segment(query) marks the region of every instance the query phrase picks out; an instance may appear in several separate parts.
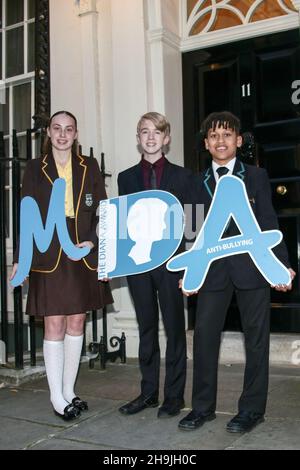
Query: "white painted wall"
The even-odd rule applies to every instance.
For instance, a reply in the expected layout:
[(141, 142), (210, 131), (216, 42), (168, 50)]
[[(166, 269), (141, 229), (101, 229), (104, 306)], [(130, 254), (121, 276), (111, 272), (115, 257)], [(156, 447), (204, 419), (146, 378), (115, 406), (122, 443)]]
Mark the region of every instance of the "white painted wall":
[(77, 12), (77, 8), (73, 0), (50, 0), (50, 59), (51, 81), (51, 114), (61, 109), (65, 109), (72, 112), (78, 119), (80, 134), (79, 138), (84, 137), (86, 129), (85, 124), (85, 117), (82, 111), (84, 109), (83, 96), (82, 66), (81, 47), (80, 22)]
[[(136, 123), (143, 113), (152, 110), (158, 111), (166, 114), (172, 125), (172, 142), (170, 158), (177, 163), (183, 163), (182, 123), (181, 59), (179, 38), (179, 13), (179, 0), (109, 0), (81, 0), (79, 9), (74, 0), (50, 0), (51, 77), (51, 113), (61, 109), (68, 109), (77, 116), (79, 125), (79, 136), (84, 152), (88, 152), (90, 145), (94, 147), (96, 156), (100, 158), (100, 152), (104, 152), (106, 156), (107, 171), (112, 173), (113, 177), (109, 182), (109, 195), (117, 195), (116, 179), (118, 172), (137, 162), (139, 158), (136, 146)], [(158, 31), (162, 33), (158, 38), (152, 35)], [(168, 31), (175, 36), (168, 39)]]
[(180, 25), (181, 17), (180, 19), (181, 6), (182, 0), (162, 0), (162, 23), (164, 28), (174, 34), (180, 36)]
[(136, 148), (136, 125), (141, 115), (147, 111), (146, 65), (143, 2), (139, 0), (111, 0), (112, 18), (112, 55), (113, 73), (114, 107), (115, 149), (115, 160), (118, 162), (117, 169), (122, 170), (138, 162), (140, 157)]
[(165, 113), (169, 118), (172, 128), (171, 135), (170, 158), (174, 163), (184, 166), (183, 141), (183, 111), (182, 88), (182, 68), (180, 51), (173, 46), (164, 43), (163, 52), (165, 60), (164, 67), (165, 93)]
[(101, 102), (100, 97), (100, 64), (98, 31), (99, 27), (99, 15), (97, 11), (97, 0), (89, 0), (81, 1), (79, 6), (75, 0), (50, 0), (50, 43), (51, 65), (51, 113), (55, 112), (60, 109), (66, 109), (74, 113), (78, 119), (79, 135), (79, 141), (82, 145), (83, 153), (89, 154), (90, 146), (94, 148), (95, 155), (99, 158), (102, 150), (102, 135), (100, 109)]
[(165, 107), (165, 113), (168, 116), (172, 126), (172, 140), (170, 156), (174, 162), (180, 165), (184, 165), (183, 144), (183, 103), (182, 80), (182, 59), (180, 47), (180, 0), (162, 0), (162, 25), (165, 32), (165, 36), (163, 48), (164, 66)]
[(181, 60), (180, 41), (179, 0), (145, 0), (145, 10), (147, 13), (147, 21), (145, 22), (147, 38), (146, 48), (147, 52), (147, 60), (148, 95), (151, 106), (156, 110), (166, 115), (171, 124), (171, 143), (169, 155), (170, 160), (180, 165), (183, 165), (183, 119), (182, 96), (182, 79)]
[(99, 64), (99, 75), (100, 115), (100, 128), (102, 145), (100, 151), (105, 153), (106, 172), (112, 174), (111, 178), (106, 179), (108, 195), (113, 196), (117, 195), (117, 190), (116, 177), (118, 170), (118, 165), (115, 159), (115, 134), (114, 111), (114, 95), (113, 78), (114, 74), (112, 58), (113, 54), (112, 29), (111, 6), (111, 2), (106, 0), (99, 0), (97, 7), (99, 12), (98, 17), (98, 42)]

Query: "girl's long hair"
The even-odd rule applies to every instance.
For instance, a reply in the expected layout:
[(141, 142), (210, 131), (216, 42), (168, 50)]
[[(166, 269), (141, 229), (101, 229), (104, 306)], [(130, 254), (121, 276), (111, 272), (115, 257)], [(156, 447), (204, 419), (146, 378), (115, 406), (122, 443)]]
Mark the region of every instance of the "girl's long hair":
[[(47, 134), (47, 132), (43, 143), (42, 152), (42, 156), (49, 155), (53, 154), (52, 153), (52, 146), (51, 141)], [(77, 120), (75, 116), (71, 113), (70, 112), (65, 110), (60, 110), (62, 111), (58, 111), (51, 116), (48, 123), (47, 127), (48, 129), (51, 125), (52, 121), (55, 116), (62, 114), (64, 114), (70, 117), (74, 120), (76, 132), (77, 130)], [(77, 139), (75, 139), (72, 146), (72, 154), (76, 154), (77, 156), (79, 149), (79, 145)]]

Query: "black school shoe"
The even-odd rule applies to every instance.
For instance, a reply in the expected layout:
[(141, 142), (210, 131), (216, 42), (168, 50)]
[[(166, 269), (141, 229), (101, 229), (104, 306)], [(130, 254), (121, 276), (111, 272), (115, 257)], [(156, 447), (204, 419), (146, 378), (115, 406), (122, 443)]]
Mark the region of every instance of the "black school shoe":
[(79, 410), (84, 411), (88, 410), (88, 404), (87, 402), (82, 400), (78, 397), (76, 397), (72, 399), (72, 405), (79, 409)]
[(188, 415), (179, 422), (178, 427), (183, 430), (195, 430), (203, 425), (205, 422), (214, 420), (216, 418), (216, 414), (214, 412), (210, 413), (206, 413), (200, 412), (196, 410), (192, 410)]
[(69, 421), (75, 419), (81, 415), (80, 411), (77, 407), (72, 404), (68, 404), (64, 409), (63, 414), (58, 413), (55, 409), (54, 412), (54, 414), (59, 417), (66, 421)]
[(255, 426), (263, 422), (264, 422), (264, 416), (265, 415), (249, 411), (240, 411), (231, 421), (227, 423), (226, 430), (232, 433), (239, 433), (248, 432), (252, 430)]
[(137, 413), (147, 408), (153, 408), (158, 406), (158, 399), (157, 395), (153, 395), (147, 396), (147, 397), (141, 394), (140, 396), (119, 408), (119, 412), (126, 415), (132, 415)]

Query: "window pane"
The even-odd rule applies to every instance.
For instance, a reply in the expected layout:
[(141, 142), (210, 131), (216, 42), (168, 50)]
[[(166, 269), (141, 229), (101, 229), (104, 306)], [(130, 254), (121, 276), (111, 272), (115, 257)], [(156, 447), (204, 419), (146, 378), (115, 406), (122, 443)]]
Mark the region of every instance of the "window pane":
[(26, 158), (26, 136), (18, 136), (17, 139), (18, 143), (19, 157), (22, 158)]
[(28, 19), (34, 18), (35, 16), (35, 0), (28, 0)]
[(24, 1), (22, 0), (6, 0), (6, 26), (8, 26), (20, 22), (24, 21)]
[(38, 135), (37, 133), (34, 139), (35, 151), (36, 158), (40, 156), (42, 152), (41, 145), (41, 134), (39, 133)]
[[(1, 160), (1, 159), (8, 156), (7, 153), (7, 147), (6, 142), (7, 144), (7, 139), (3, 139), (3, 150), (2, 147), (2, 143), (1, 141), (0, 157), (0, 162)], [(3, 168), (1, 163), (0, 167), (2, 170), (3, 172)], [(7, 184), (6, 181), (5, 179), (5, 184)]]
[(32, 23), (28, 24), (28, 72), (34, 71), (35, 67), (35, 23)]
[(8, 87), (5, 91), (6, 99), (5, 104), (0, 104), (0, 130), (3, 130), (4, 134), (4, 136), (9, 134), (9, 90)]
[(24, 63), (23, 26), (10, 30), (8, 30), (6, 34), (6, 76), (9, 77), (22, 74), (24, 73)]
[(25, 131), (31, 127), (31, 82), (16, 86), (13, 89), (13, 128), (17, 130), (17, 132)]
[[(17, 136), (18, 148), (19, 153), (19, 157), (22, 159), (26, 159), (27, 157), (27, 135), (23, 135), (21, 136)], [(25, 168), (27, 161), (27, 160), (24, 162), (20, 162), (21, 181), (22, 181), (22, 179)], [(32, 146), (34, 145), (34, 141), (32, 138)], [(33, 155), (29, 156), (32, 157), (32, 156)]]

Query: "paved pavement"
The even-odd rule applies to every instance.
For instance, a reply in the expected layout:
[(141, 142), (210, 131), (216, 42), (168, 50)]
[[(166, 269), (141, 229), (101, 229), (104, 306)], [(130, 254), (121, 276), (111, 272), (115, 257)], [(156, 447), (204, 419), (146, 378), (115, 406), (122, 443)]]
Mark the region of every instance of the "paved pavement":
[[(237, 401), (241, 390), (243, 375), (243, 368), (242, 364), (220, 365), (217, 413), (217, 419), (194, 431), (178, 430), (177, 423), (190, 410), (191, 396), (192, 362), (188, 360), (188, 377), (186, 391), (186, 407), (179, 416), (165, 419), (157, 419), (157, 409), (147, 409), (134, 416), (123, 416), (118, 411), (118, 406), (139, 395), (139, 369), (136, 360), (129, 360), (127, 364), (108, 363), (105, 371), (100, 370), (98, 364), (91, 371), (86, 363), (81, 365), (77, 386), (77, 394), (89, 402), (89, 411), (83, 413), (79, 419), (68, 423), (55, 416), (49, 402), (49, 394), (46, 379), (42, 378), (19, 386), (5, 386), (0, 389), (0, 449), (57, 450), (90, 450), (118, 452), (135, 451), (139, 449), (147, 450), (192, 451), (206, 449), (214, 450), (291, 449), (300, 449), (300, 366), (271, 367), (268, 407), (265, 422), (256, 427), (252, 432), (243, 435), (227, 433), (225, 429), (226, 424), (236, 412)], [(162, 366), (162, 385), (164, 371)]]

